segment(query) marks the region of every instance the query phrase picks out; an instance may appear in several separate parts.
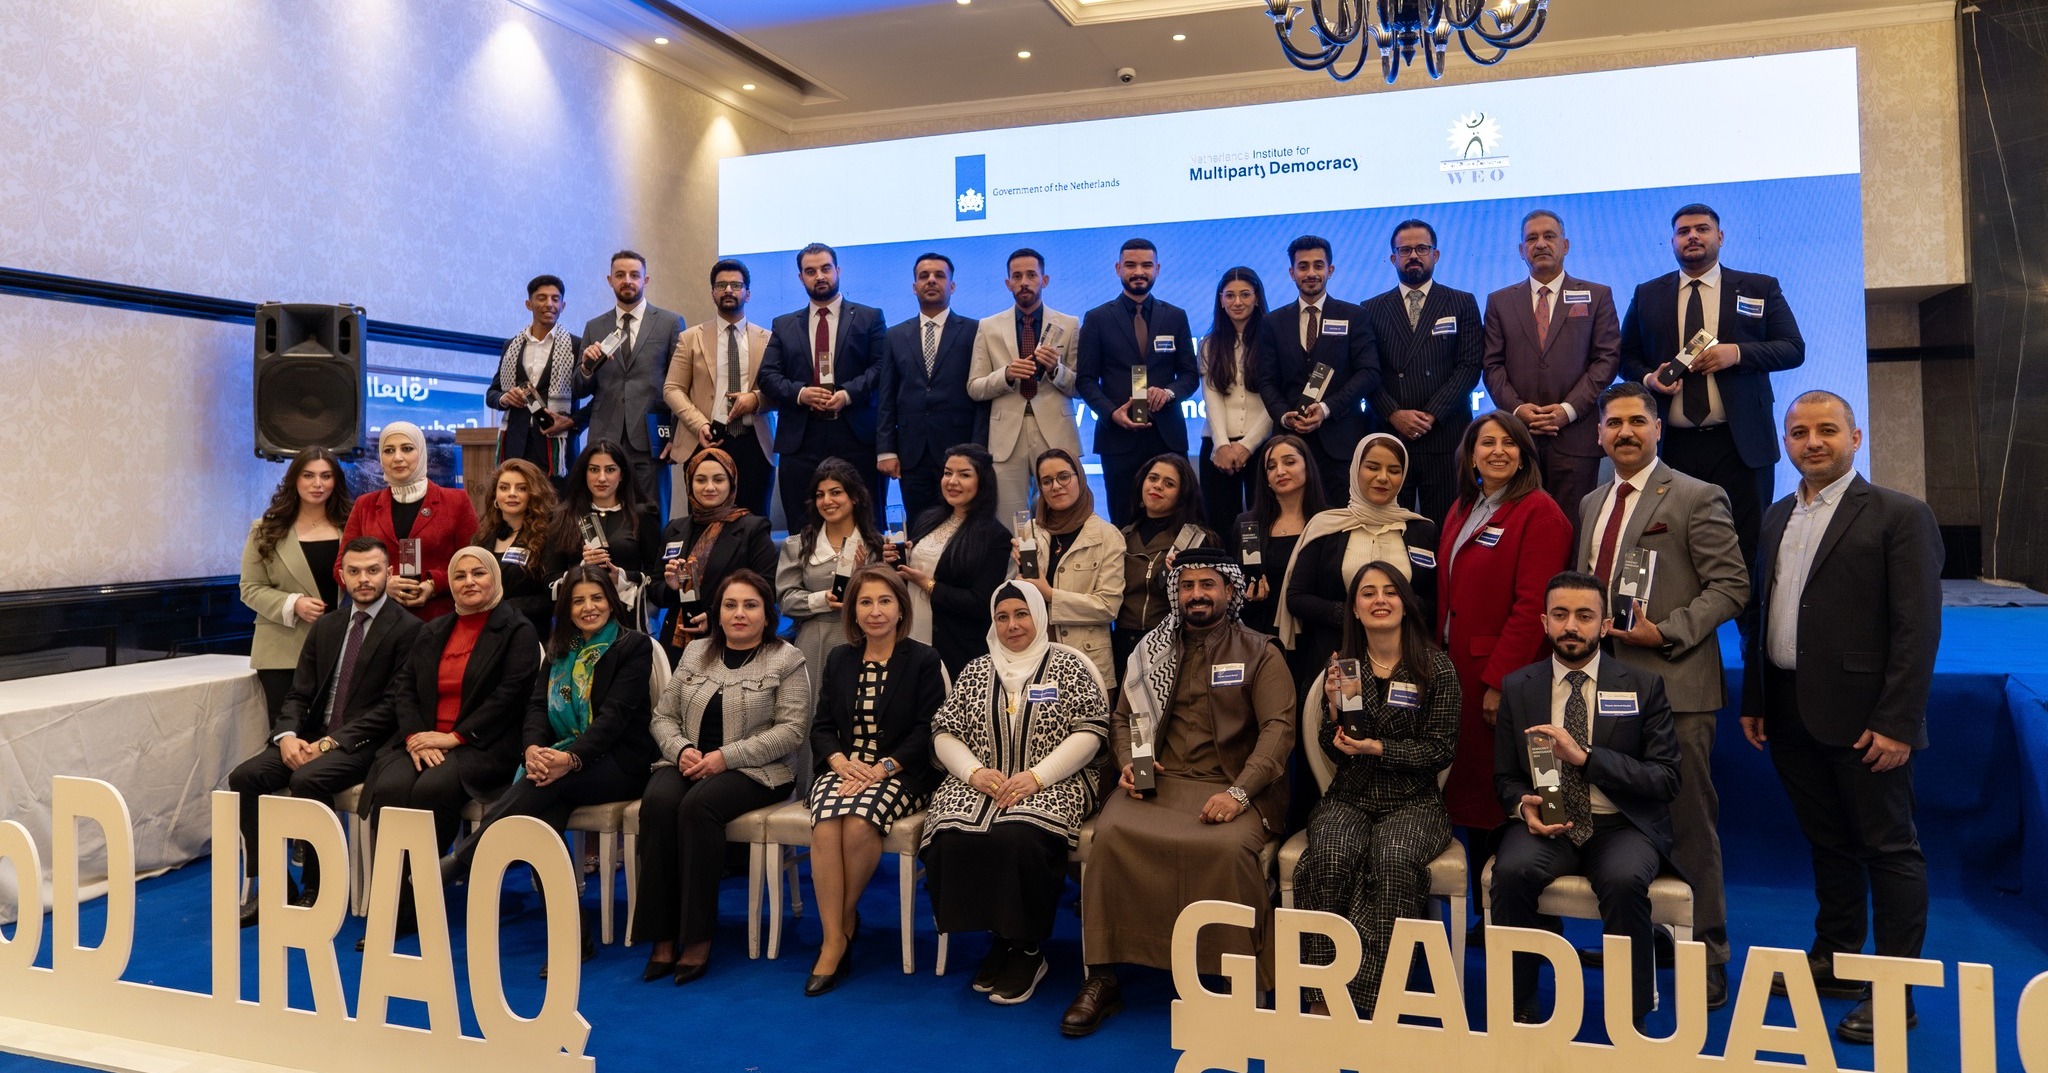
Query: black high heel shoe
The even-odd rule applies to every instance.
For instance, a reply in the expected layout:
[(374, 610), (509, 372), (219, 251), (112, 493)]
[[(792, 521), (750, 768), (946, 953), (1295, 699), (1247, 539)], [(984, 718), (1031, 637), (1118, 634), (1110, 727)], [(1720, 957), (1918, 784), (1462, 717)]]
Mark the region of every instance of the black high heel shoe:
[(833, 990), (850, 975), (852, 966), (850, 944), (848, 950), (843, 953), (836, 969), (830, 974), (813, 974), (809, 975), (804, 986), (804, 996), (809, 997), (818, 997)]
[(672, 974), (676, 970), (677, 962), (673, 957), (663, 960), (651, 954), (643, 970), (642, 980), (646, 982), (651, 982)]

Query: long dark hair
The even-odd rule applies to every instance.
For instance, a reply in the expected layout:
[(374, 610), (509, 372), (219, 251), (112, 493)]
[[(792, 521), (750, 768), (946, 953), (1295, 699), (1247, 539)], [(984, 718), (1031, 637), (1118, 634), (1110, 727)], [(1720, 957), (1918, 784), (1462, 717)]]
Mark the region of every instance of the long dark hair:
[[(1202, 345), (1203, 376), (1220, 392), (1230, 391), (1237, 382), (1231, 359), (1238, 344), (1242, 343), (1244, 383), (1250, 384), (1256, 381), (1256, 348), (1254, 344), (1267, 309), (1265, 293), (1261, 279), (1253, 269), (1243, 266), (1227, 269), (1215, 289), (1216, 296), (1211, 325)], [(1224, 309), (1221, 293), (1228, 284), (1241, 281), (1250, 285), (1254, 293), (1254, 305), (1241, 333)]]
[(595, 440), (579, 453), (569, 468), (567, 491), (563, 498), (562, 508), (556, 519), (554, 542), (556, 549), (576, 549), (581, 547), (580, 520), (592, 511), (592, 498), (588, 484), (587, 471), (592, 459), (598, 455), (608, 455), (622, 469), (617, 498), (631, 526), (636, 524), (642, 508), (637, 484), (633, 476), (630, 457), (622, 446), (612, 440)]
[(1150, 459), (1135, 472), (1132, 484), (1134, 499), (1138, 504), (1138, 520), (1148, 517), (1142, 505), (1142, 491), (1145, 479), (1156, 466), (1164, 464), (1175, 470), (1181, 485), (1174, 509), (1167, 519), (1175, 526), (1190, 524), (1202, 525), (1199, 486), (1194, 468), (1183, 455), (1164, 453)]
[(815, 507), (817, 489), (826, 480), (838, 481), (851, 499), (851, 515), (857, 533), (869, 552), (869, 561), (880, 561), (883, 540), (877, 528), (876, 509), (869, 486), (852, 464), (837, 457), (828, 457), (822, 461), (814, 472), (809, 490), (808, 519), (799, 535), (799, 562), (806, 562), (815, 549), (817, 537), (825, 526)]
[[(957, 457), (967, 459), (977, 474), (977, 492), (968, 505), (965, 520), (970, 524), (982, 519), (994, 520), (998, 498), (997, 480), (992, 456), (985, 447), (971, 442), (954, 445), (946, 451), (944, 458), (947, 463)], [(943, 502), (940, 506), (929, 509), (915, 521), (909, 535), (912, 540), (920, 539), (951, 516), (953, 508)]]
[(514, 545), (526, 551), (529, 557), (526, 569), (529, 574), (538, 575), (544, 568), (541, 557), (556, 521), (557, 497), (552, 484), (538, 466), (522, 458), (514, 458), (503, 461), (494, 472), (484, 498), (485, 508), (480, 519), (478, 531), (469, 543), (491, 549), (499, 537), (499, 530), (507, 524), (496, 503), (495, 490), (500, 479), (508, 472), (520, 474), (527, 486), (528, 505)]
[(1468, 509), (1479, 499), (1481, 492), (1474, 466), (1475, 445), (1481, 429), (1489, 422), (1498, 423), (1518, 448), (1520, 459), (1519, 468), (1504, 489), (1503, 502), (1516, 502), (1530, 493), (1542, 489), (1540, 468), (1537, 463), (1536, 447), (1526, 425), (1511, 412), (1497, 409), (1474, 419), (1463, 433), (1457, 449), (1456, 459), (1460, 505)]
[(620, 620), (624, 609), (610, 569), (590, 564), (578, 563), (570, 568), (559, 581), (551, 633), (547, 645), (547, 655), (550, 660), (559, 660), (568, 654), (582, 631), (570, 621), (574, 587), (583, 583), (594, 583), (600, 587), (609, 607), (612, 622), (621, 622), (622, 629), (631, 629)]
[(1304, 461), (1305, 482), (1301, 495), (1301, 509), (1304, 521), (1327, 508), (1317, 461), (1302, 438), (1292, 433), (1283, 433), (1269, 438), (1253, 458), (1258, 470), (1253, 481), (1252, 515), (1261, 533), (1269, 533), (1281, 514), (1281, 502), (1279, 496), (1271, 490), (1266, 474), (1272, 450), (1282, 445), (1294, 448)]
[(1409, 581), (1397, 568), (1381, 559), (1363, 565), (1350, 579), (1346, 591), (1343, 638), (1339, 653), (1342, 658), (1367, 659), (1367, 640), (1364, 626), (1358, 619), (1355, 608), (1358, 590), (1368, 572), (1377, 570), (1390, 579), (1402, 604), (1402, 620), (1400, 630), (1401, 662), (1427, 682), (1433, 654), (1438, 651), (1422, 621), (1425, 616), (1425, 609)]
[(341, 461), (335, 452), (324, 447), (315, 446), (304, 449), (294, 456), (257, 525), (256, 548), (259, 558), (268, 559), (296, 521), (300, 502), (296, 486), (301, 473), (314, 461), (326, 461), (333, 470), (335, 487), (325, 503), (326, 519), (338, 530), (344, 528), (352, 508), (353, 497), (341, 467)]
[(736, 585), (745, 585), (755, 591), (763, 601), (765, 622), (759, 649), (764, 651), (785, 643), (774, 628), (779, 620), (779, 611), (773, 586), (759, 574), (749, 569), (740, 568), (727, 575), (716, 588), (706, 618), (709, 644), (703, 665), (708, 667), (713, 660), (722, 659), (727, 643), (720, 611), (725, 593)]

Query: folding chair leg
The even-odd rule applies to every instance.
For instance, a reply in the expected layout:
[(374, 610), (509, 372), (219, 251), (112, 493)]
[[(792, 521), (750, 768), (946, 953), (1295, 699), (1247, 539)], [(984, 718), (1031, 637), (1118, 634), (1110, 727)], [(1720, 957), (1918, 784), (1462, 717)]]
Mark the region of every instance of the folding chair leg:
[(748, 934), (748, 955), (750, 959), (759, 959), (761, 955), (761, 904), (763, 896), (763, 873), (767, 867), (763, 845), (759, 843), (750, 843), (749, 850), (747, 914)]
[(914, 974), (914, 906), (916, 875), (915, 858), (909, 854), (900, 854), (899, 859), (899, 882), (902, 967), (905, 974)]
[(1462, 994), (1464, 989), (1466, 969), (1467, 930), (1465, 922), (1467, 918), (1467, 896), (1461, 893), (1446, 898), (1448, 926), (1454, 971)]
[(798, 864), (805, 854), (792, 852), (783, 861), (780, 871), (786, 879), (792, 917), (801, 919), (804, 909)]
[(948, 934), (943, 932), (936, 932), (936, 953), (935, 976), (944, 976), (947, 968), (948, 952)]
[(600, 862), (600, 899), (601, 942), (607, 946), (614, 942), (614, 873), (617, 865), (615, 840), (610, 833), (601, 833), (597, 837), (601, 839), (599, 846)]
[[(629, 948), (632, 944), (632, 932), (637, 904), (638, 863), (637, 858), (637, 835), (623, 835), (624, 868), (626, 887), (627, 909), (623, 945)], [(753, 912), (750, 902), (750, 920)]]
[[(767, 867), (775, 869), (775, 880), (769, 884), (768, 899), (768, 943), (766, 957), (771, 960), (778, 959), (781, 935), (781, 880), (784, 869), (781, 845), (774, 843), (766, 843), (763, 848)], [(792, 901), (797, 897), (792, 883)]]

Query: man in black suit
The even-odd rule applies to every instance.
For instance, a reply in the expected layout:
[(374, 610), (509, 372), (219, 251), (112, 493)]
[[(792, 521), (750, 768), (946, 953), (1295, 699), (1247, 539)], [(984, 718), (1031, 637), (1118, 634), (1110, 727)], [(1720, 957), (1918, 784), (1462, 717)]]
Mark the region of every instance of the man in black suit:
[[(650, 428), (649, 415), (656, 415), (666, 428), (669, 417), (661, 396), (668, 363), (684, 321), (679, 314), (649, 304), (644, 289), (651, 280), (644, 257), (631, 249), (614, 253), (607, 282), (616, 298), (616, 308), (588, 321), (582, 339), (586, 342), (575, 377), (574, 396), (578, 399), (593, 396), (587, 427), (590, 440), (610, 439), (626, 447), (635, 481), (644, 502), (661, 504), (666, 518), (665, 486), (667, 466), (655, 462), (666, 446)], [(613, 353), (606, 355), (605, 344), (615, 330), (621, 332), (622, 339)]]
[(943, 505), (938, 480), (946, 449), (964, 442), (986, 442), (987, 405), (971, 399), (967, 387), (979, 322), (950, 313), (949, 306), (955, 289), (953, 261), (943, 254), (928, 251), (913, 262), (913, 290), (919, 305), (919, 317), (892, 326), (887, 333), (886, 358), (882, 365), (876, 433), (877, 467), (881, 475), (899, 480), (907, 517), (914, 518), (927, 509)]
[(1440, 255), (1434, 228), (1423, 220), (1406, 220), (1395, 228), (1389, 260), (1398, 271), (1398, 286), (1363, 303), (1375, 329), (1379, 388), (1371, 396), (1375, 429), (1393, 432), (1407, 444), (1410, 463), (1399, 501), (1441, 524), (1457, 496), (1459, 476), (1455, 462), (1457, 443), (1471, 417), (1470, 394), (1480, 375), (1485, 331), (1474, 294), (1434, 283), (1433, 276)]
[(774, 445), (778, 458), (778, 493), (787, 529), (800, 529), (808, 516), (811, 479), (818, 465), (827, 457), (839, 457), (854, 466), (867, 482), (878, 511), (886, 499), (886, 485), (877, 468), (875, 394), (880, 387), (887, 354), (886, 321), (880, 309), (848, 301), (841, 295), (836, 250), (816, 242), (798, 252), (799, 277), (810, 299), (805, 308), (775, 318), (757, 384), (778, 411)]
[[(358, 537), (342, 551), (340, 580), (351, 601), (316, 620), (306, 641), (270, 747), (238, 765), (228, 776), (228, 787), (240, 795), (240, 824), (246, 848), (245, 867), (253, 875), (257, 855), (259, 795), (285, 792), (332, 807), (335, 795), (363, 781), (376, 755), (395, 730), (395, 718), (388, 686), (422, 627), (415, 617), (384, 595), (389, 573), (389, 550), (375, 537)], [(319, 860), (308, 856), (297, 904), (310, 904), (319, 884)], [(243, 927), (256, 923), (258, 905), (253, 893), (242, 906)]]
[[(1152, 296), (1151, 290), (1162, 267), (1154, 243), (1140, 237), (1125, 241), (1114, 269), (1123, 286), (1120, 296), (1089, 311), (1083, 319), (1079, 344), (1078, 388), (1097, 418), (1094, 447), (1101, 461), (1111, 523), (1120, 527), (1136, 519), (1135, 475), (1148, 459), (1163, 453), (1187, 454), (1189, 442), (1179, 403), (1200, 387), (1200, 369), (1185, 311)], [(1146, 423), (1135, 422), (1131, 417), (1132, 370), (1141, 365), (1147, 370)]]
[[(1336, 506), (1349, 501), (1351, 451), (1367, 432), (1361, 404), (1379, 388), (1380, 370), (1376, 360), (1374, 326), (1361, 307), (1329, 297), (1327, 287), (1336, 269), (1329, 240), (1304, 234), (1288, 245), (1289, 272), (1298, 289), (1298, 301), (1270, 311), (1259, 325), (1255, 386), (1275, 424), (1301, 436), (1313, 447), (1327, 501)], [(1321, 400), (1303, 408), (1304, 389), (1316, 364), (1332, 370)]]
[[(1637, 286), (1623, 322), (1620, 349), (1622, 378), (1641, 382), (1659, 394), (1659, 415), (1666, 429), (1661, 456), (1677, 470), (1726, 490), (1745, 561), (1755, 561), (1761, 512), (1774, 498), (1773, 473), (1779, 454), (1774, 432), (1771, 372), (1799, 367), (1804, 362), (1804, 341), (1775, 277), (1726, 269), (1717, 260), (1724, 239), (1717, 212), (1704, 204), (1689, 204), (1674, 214), (1672, 244), (1680, 269)], [(1700, 356), (1677, 382), (1667, 385), (1656, 375), (1702, 329), (1720, 341)]]
[[(1553, 657), (1511, 673), (1503, 682), (1495, 739), (1495, 788), (1505, 810), (1519, 821), (1505, 826), (1492, 873), (1492, 922), (1511, 927), (1557, 927), (1538, 912), (1538, 898), (1554, 879), (1565, 874), (1585, 874), (1600, 902), (1603, 933), (1630, 937), (1634, 1019), (1639, 1026), (1653, 1003), (1655, 983), (1652, 921), (1648, 890), (1672, 848), (1669, 806), (1679, 784), (1679, 754), (1672, 715), (1659, 677), (1599, 652), (1609, 624), (1604, 585), (1592, 575), (1568, 570), (1553, 577), (1546, 588), (1544, 622)], [(1519, 955), (1514, 964), (1515, 1020), (1534, 1021), (1535, 958)], [(1528, 747), (1538, 737), (1550, 746), (1557, 764), (1553, 782), (1537, 777)], [(1548, 782), (1556, 787), (1557, 809), (1548, 811), (1536, 788)]]
[(1927, 871), (1914, 820), (1912, 752), (1927, 747), (1926, 708), (1940, 635), (1942, 544), (1932, 510), (1918, 499), (1868, 483), (1852, 469), (1862, 438), (1849, 403), (1827, 391), (1809, 391), (1795, 399), (1784, 420), (1784, 446), (1803, 476), (1794, 493), (1773, 504), (1765, 515), (1754, 571), (1758, 622), (1747, 640), (1741, 724), (1746, 738), (1760, 750), (1766, 745), (1811, 849), (1818, 907), (1809, 959), (1820, 993), (1864, 998), (1835, 1029), (1842, 1040), (1872, 1042), (1872, 1003), (1865, 988), (1834, 976), (1833, 954), (1863, 951), (1867, 902), (1878, 956), (1916, 959), (1922, 950), (1928, 909)]

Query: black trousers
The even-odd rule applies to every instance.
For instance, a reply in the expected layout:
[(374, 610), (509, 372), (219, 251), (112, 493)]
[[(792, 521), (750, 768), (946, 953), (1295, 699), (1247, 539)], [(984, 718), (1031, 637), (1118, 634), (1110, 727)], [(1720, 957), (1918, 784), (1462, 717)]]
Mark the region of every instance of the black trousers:
[[(1556, 449), (1555, 441), (1549, 438), (1538, 438), (1539, 461), (1544, 490), (1554, 499), (1576, 531), (1579, 521), (1579, 506), (1584, 497), (1599, 486), (1600, 455), (1584, 456), (1569, 454)], [(1441, 524), (1443, 515), (1431, 515)], [(1665, 428), (1667, 434), (1673, 429), (1668, 423)]]
[[(1663, 460), (1680, 472), (1722, 487), (1729, 497), (1732, 516), (1744, 562), (1755, 563), (1762, 513), (1774, 499), (1773, 466), (1753, 468), (1743, 463), (1727, 424), (1701, 429), (1682, 428), (1665, 422), (1660, 453)], [(1753, 608), (1744, 610), (1745, 623), (1753, 616)], [(1567, 515), (1577, 517), (1569, 509)]]
[(1142, 443), (1137, 449), (1114, 452), (1099, 452), (1109, 519), (1119, 529), (1137, 519), (1139, 508), (1139, 498), (1136, 488), (1139, 472), (1146, 463), (1160, 454), (1171, 453), (1156, 428), (1139, 434)]
[(1872, 773), (1857, 749), (1825, 745), (1812, 739), (1798, 717), (1796, 674), (1770, 667), (1764, 671), (1770, 753), (1802, 831), (1810, 843), (1818, 908), (1815, 919), (1814, 953), (1862, 952), (1867, 932), (1874, 931), (1875, 951), (1880, 956), (1918, 958), (1925, 937), (1929, 898), (1926, 861), (1917, 838), (1911, 761), (1884, 773)]
[[(776, 469), (762, 449), (754, 431), (750, 428), (738, 429), (716, 445), (732, 458), (738, 471), (736, 498), (738, 505), (763, 518), (769, 518), (769, 504)], [(797, 521), (791, 528), (799, 528), (803, 522)], [(758, 415), (755, 420), (766, 420)]]
[[(1633, 1012), (1638, 1020), (1651, 1010), (1655, 985), (1655, 962), (1648, 886), (1658, 873), (1661, 855), (1649, 838), (1621, 814), (1595, 817), (1595, 834), (1582, 846), (1575, 846), (1567, 837), (1545, 838), (1532, 834), (1521, 822), (1511, 823), (1504, 831), (1494, 864), (1491, 898), (1493, 923), (1506, 926), (1560, 930), (1560, 921), (1537, 913), (1538, 898), (1551, 881), (1562, 875), (1583, 874), (1588, 879), (1599, 902), (1603, 933), (1628, 936), (1632, 941)], [(1529, 1001), (1536, 985), (1537, 959), (1532, 955), (1517, 955), (1514, 967), (1514, 987), (1517, 1005)]]
[(271, 733), (276, 733), (284, 701), (292, 685), (296, 670), (289, 668), (275, 669), (259, 669), (256, 673), (265, 695), (268, 724)]
[(886, 495), (886, 481), (876, 469), (876, 451), (873, 445), (860, 442), (843, 417), (835, 420), (818, 420), (815, 415), (810, 418), (799, 449), (780, 456), (778, 494), (786, 529), (791, 532), (799, 531), (810, 517), (811, 483), (816, 470), (826, 458), (837, 457), (851, 464), (867, 484), (876, 507), (878, 524)]
[[(907, 522), (915, 519), (928, 510), (944, 505), (940, 484), (944, 459), (943, 454), (936, 455), (926, 452), (916, 464), (899, 457), (900, 475), (897, 479)], [(883, 503), (878, 499), (876, 523), (880, 528), (884, 521)], [(1001, 518), (1007, 526), (1012, 519)]]
[[(284, 761), (277, 746), (269, 746), (230, 771), (227, 788), (239, 794), (240, 829), (249, 851), (244, 863), (246, 874), (255, 874), (259, 803), (261, 795), (287, 793), (294, 797), (320, 802), (332, 808), (335, 795), (363, 781), (373, 761), (373, 753), (367, 748), (356, 754), (336, 750), (320, 755), (294, 771)], [(318, 886), (320, 872), (318, 858), (307, 854), (304, 877), (308, 886)]]
[(433, 812), (438, 846), (445, 850), (454, 840), (461, 821), (460, 813), (471, 797), (463, 785), (463, 766), (451, 751), (448, 759), (438, 765), (415, 770), (410, 756), (402, 747), (379, 756), (365, 780), (364, 804), (369, 808), (373, 833), (377, 829), (381, 809), (389, 807), (427, 810)]
[(1212, 464), (1212, 455), (1216, 445), (1209, 436), (1202, 439), (1199, 471), (1205, 524), (1230, 546), (1234, 546), (1234, 529), (1237, 517), (1250, 509), (1255, 481), (1263, 471), (1264, 449), (1255, 450), (1245, 466), (1236, 473), (1229, 473)]
[(535, 816), (559, 832), (565, 829), (571, 811), (580, 806), (630, 800), (640, 797), (650, 773), (643, 767), (636, 771), (622, 768), (614, 757), (607, 755), (586, 762), (583, 768), (543, 786), (521, 777), (485, 811), (483, 820), (474, 831), (458, 840), (449, 853), (460, 860), (465, 872), (484, 833), (499, 820), (509, 816)]
[(643, 942), (679, 941), (687, 944), (711, 939), (715, 929), (719, 883), (725, 872), (725, 824), (744, 814), (788, 799), (790, 786), (765, 787), (741, 772), (729, 770), (697, 781), (686, 779), (672, 764), (656, 770), (645, 786), (639, 840), (640, 864), (633, 940)]
[[(1460, 475), (1457, 468), (1455, 453), (1439, 452), (1425, 453), (1411, 450), (1403, 487), (1397, 498), (1401, 504), (1427, 517), (1441, 528), (1458, 493)], [(1332, 508), (1348, 502), (1348, 484), (1343, 499), (1331, 501)], [(1550, 487), (1546, 474), (1545, 488)], [(1567, 508), (1567, 515), (1572, 514), (1572, 508)]]

